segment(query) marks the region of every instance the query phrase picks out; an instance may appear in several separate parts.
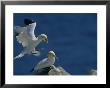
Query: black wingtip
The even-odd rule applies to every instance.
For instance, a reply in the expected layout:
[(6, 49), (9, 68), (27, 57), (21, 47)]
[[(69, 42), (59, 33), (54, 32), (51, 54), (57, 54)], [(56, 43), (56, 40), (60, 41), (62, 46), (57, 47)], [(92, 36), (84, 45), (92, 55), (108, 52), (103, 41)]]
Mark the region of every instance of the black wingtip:
[(28, 24), (34, 23), (34, 21), (30, 19), (26, 19), (28, 18), (24, 19), (24, 24), (26, 25), (30, 25)]
[(18, 36), (20, 34), (16, 32), (15, 31), (15, 36)]

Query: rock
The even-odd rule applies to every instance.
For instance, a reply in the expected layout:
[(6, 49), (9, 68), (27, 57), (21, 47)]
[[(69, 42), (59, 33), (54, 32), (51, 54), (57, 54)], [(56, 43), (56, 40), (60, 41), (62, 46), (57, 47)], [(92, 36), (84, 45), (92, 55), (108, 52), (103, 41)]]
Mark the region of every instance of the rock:
[(92, 69), (89, 71), (89, 75), (97, 75), (97, 70)]
[(40, 69), (36, 71), (35, 69), (34, 74), (35, 75), (48, 75), (48, 72), (52, 69), (49, 67), (45, 67), (47, 68)]
[(69, 73), (65, 71), (62, 67), (56, 67), (56, 70), (55, 68), (51, 69), (48, 73), (48, 75), (71, 75)]
[(69, 73), (65, 71), (62, 67), (57, 67), (53, 66), (49, 68), (45, 68), (38, 71), (37, 72), (36, 70), (34, 75), (71, 75)]

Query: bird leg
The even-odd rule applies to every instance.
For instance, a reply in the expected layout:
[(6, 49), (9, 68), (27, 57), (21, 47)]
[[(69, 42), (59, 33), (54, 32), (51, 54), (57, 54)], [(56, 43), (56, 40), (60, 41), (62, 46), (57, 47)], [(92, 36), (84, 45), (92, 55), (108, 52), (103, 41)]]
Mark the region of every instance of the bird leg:
[(35, 48), (32, 52), (33, 55), (38, 56), (40, 55), (40, 51), (36, 51)]

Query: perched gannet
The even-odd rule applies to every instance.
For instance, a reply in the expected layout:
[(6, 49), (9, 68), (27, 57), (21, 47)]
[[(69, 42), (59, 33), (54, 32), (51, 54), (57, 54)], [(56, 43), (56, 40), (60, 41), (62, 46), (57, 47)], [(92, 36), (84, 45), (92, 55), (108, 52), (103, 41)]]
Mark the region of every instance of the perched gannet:
[(32, 54), (36, 56), (40, 55), (40, 52), (35, 50), (35, 49), (40, 43), (40, 42), (44, 41), (48, 43), (48, 40), (47, 35), (43, 34), (39, 35), (36, 39), (34, 32), (36, 26), (36, 22), (33, 21), (29, 19), (25, 19), (24, 22), (26, 25), (26, 27), (22, 27), (18, 26), (14, 27), (15, 31), (15, 35), (17, 39), (18, 42), (22, 44), (23, 48), (24, 48), (22, 52), (13, 59), (16, 59), (22, 57), (26, 54)]
[(49, 51), (48, 53), (48, 57), (42, 60), (35, 66), (33, 70), (36, 72), (39, 72), (41, 69), (41, 72), (43, 68), (45, 71), (45, 68), (55, 67), (52, 65), (54, 65), (56, 56), (54, 52), (53, 51)]

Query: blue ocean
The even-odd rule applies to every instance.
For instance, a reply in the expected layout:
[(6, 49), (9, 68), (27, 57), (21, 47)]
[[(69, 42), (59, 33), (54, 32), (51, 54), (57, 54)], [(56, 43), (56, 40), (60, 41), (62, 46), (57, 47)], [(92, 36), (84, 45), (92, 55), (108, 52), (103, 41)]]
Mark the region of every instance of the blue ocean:
[[(37, 22), (37, 27), (36, 25), (35, 33), (36, 37), (42, 33), (47, 35), (48, 37), (48, 44), (44, 43), (46, 42), (41, 42), (38, 47), (40, 50), (41, 48), (41, 55), (37, 57), (32, 55), (26, 55), (23, 57), (19, 59), (15, 59), (13, 64), (14, 75), (32, 75), (33, 73), (31, 71), (38, 62), (43, 59), (47, 57), (47, 55), (48, 51), (53, 50), (58, 58), (55, 63), (56, 66), (60, 66), (62, 67), (68, 72), (72, 75), (87, 75), (90, 70), (93, 69), (97, 69), (97, 14), (95, 13), (14, 13), (13, 17), (14, 19), (13, 27), (14, 26), (25, 26), (24, 23), (24, 19), (27, 18), (31, 19)], [(14, 35), (14, 57), (18, 55), (23, 49), (22, 45), (18, 43)]]

